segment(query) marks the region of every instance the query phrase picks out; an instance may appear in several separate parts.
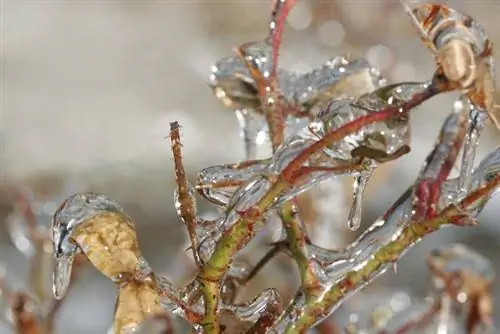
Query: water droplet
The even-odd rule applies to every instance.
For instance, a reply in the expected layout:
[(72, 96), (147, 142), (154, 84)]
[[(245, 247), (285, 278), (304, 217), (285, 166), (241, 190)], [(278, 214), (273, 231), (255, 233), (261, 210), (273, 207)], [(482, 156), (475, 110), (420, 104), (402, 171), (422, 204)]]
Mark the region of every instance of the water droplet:
[(74, 256), (56, 258), (56, 264), (54, 268), (53, 279), (53, 293), (55, 298), (59, 300), (64, 297), (68, 289), (70, 283), (71, 277), (72, 268), (75, 256)]
[(348, 220), (348, 226), (352, 231), (356, 231), (360, 227), (361, 223), (362, 213), (362, 200), (365, 189), (371, 175), (374, 169), (374, 166), (369, 168), (370, 170), (366, 172), (362, 172), (359, 176), (356, 176), (353, 185), (353, 199), (350, 210)]

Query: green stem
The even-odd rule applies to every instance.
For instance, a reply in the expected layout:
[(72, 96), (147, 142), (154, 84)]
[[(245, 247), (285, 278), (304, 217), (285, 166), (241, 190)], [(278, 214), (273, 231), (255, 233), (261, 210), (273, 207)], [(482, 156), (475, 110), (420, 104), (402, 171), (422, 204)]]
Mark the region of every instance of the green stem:
[(360, 269), (348, 272), (344, 278), (324, 293), (321, 297), (309, 301), (304, 309), (299, 314), (295, 321), (285, 331), (286, 334), (294, 334), (303, 333), (320, 319), (327, 316), (330, 312), (333, 306), (337, 305), (348, 293), (363, 285), (369, 279), (387, 264), (396, 262), (401, 255), (410, 247), (420, 240), (424, 236), (436, 230), (447, 222), (445, 218), (439, 218), (431, 221), (417, 224), (413, 223), (403, 230), (397, 239), (389, 243), (373, 255), (371, 260), (367, 261)]
[(310, 264), (307, 247), (307, 233), (303, 224), (297, 216), (296, 206), (291, 202), (287, 202), (280, 211), (280, 215), (286, 232), (287, 240), (292, 256), (295, 260), (298, 266), (301, 280), (301, 287), (304, 291), (307, 299), (316, 293), (320, 287), (320, 284), (313, 269)]
[[(225, 232), (222, 237), (217, 243), (214, 252), (209, 260), (201, 269), (197, 277), (197, 279), (200, 283), (205, 305), (205, 313), (200, 323), (204, 329), (205, 334), (216, 334), (220, 333), (220, 329), (217, 312), (217, 308), (220, 297), (220, 283), (224, 275), (229, 268), (233, 258), (237, 252), (247, 245), (254, 237), (258, 229), (257, 225), (262, 225), (262, 220), (257, 217), (241, 217), (238, 221)], [(276, 197), (288, 188), (288, 184), (279, 178), (264, 197), (256, 204), (252, 210), (262, 213), (266, 211), (273, 203)]]

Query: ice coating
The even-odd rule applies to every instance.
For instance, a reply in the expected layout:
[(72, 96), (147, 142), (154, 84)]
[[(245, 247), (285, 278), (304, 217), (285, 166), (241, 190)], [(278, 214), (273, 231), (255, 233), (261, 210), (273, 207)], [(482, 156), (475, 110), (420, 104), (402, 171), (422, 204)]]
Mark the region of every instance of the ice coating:
[[(468, 15), (457, 10), (443, 5), (424, 4), (417, 4), (413, 9), (409, 6), (405, 4), (405, 9), (408, 13), (413, 23), (423, 38), (429, 38), (433, 43), (433, 47), (437, 50), (445, 46), (450, 41), (457, 38), (462, 39), (472, 45), (476, 54), (479, 55), (487, 49), (488, 45), (488, 38), (484, 29), (479, 23)], [(432, 6), (440, 6), (439, 11), (431, 16), (432, 11), (436, 9)]]
[[(284, 100), (282, 105), (293, 113), (285, 116), (285, 136), (293, 134), (298, 127), (295, 121), (303, 117), (307, 119), (313, 117), (325, 102), (333, 98), (357, 97), (380, 87), (385, 83), (385, 79), (365, 59), (346, 55), (342, 55), (331, 59), (319, 68), (308, 73), (300, 74), (278, 69), (276, 73), (281, 96)], [(257, 154), (257, 146), (267, 140), (268, 125), (262, 109), (262, 101), (255, 78), (253, 78), (244, 61), (239, 55), (221, 59), (212, 68), (209, 83), (216, 97), (220, 99), (226, 107), (235, 111), (240, 127), (240, 134), (244, 141), (246, 155), (246, 159), (254, 159)], [(242, 49), (247, 60), (251, 62), (263, 78), (269, 78), (274, 68), (272, 46), (269, 39), (262, 41), (245, 44)]]
[[(286, 142), (275, 155), (273, 163), (275, 173), (280, 172), (304, 147), (320, 140), (328, 133), (337, 129), (353, 120), (371, 113), (377, 113), (385, 108), (402, 106), (429, 89), (429, 83), (402, 83), (397, 85), (393, 85), (388, 88), (385, 87), (364, 95), (357, 99), (352, 98), (333, 100), (309, 125)], [(338, 161), (353, 161), (353, 150), (361, 147), (365, 147), (374, 151), (381, 151), (381, 155), (385, 157), (396, 152), (408, 143), (408, 116), (402, 115), (396, 117), (387, 123), (375, 123), (354, 134), (348, 136), (339, 142), (333, 143), (312, 159), (308, 164), (334, 164)], [(370, 157), (363, 156), (363, 152), (357, 151), (358, 157)]]
[[(389, 106), (399, 106), (411, 100), (417, 95), (426, 91), (430, 86), (430, 82), (423, 83), (402, 83), (383, 87), (371, 93), (363, 95), (359, 98), (342, 99), (334, 100), (323, 111), (318, 114), (317, 119), (310, 124), (309, 131), (305, 130), (303, 136), (320, 138), (328, 132), (338, 128), (348, 122), (371, 113), (375, 113)], [(403, 146), (409, 144), (409, 118), (407, 114), (395, 117), (388, 122), (372, 124), (360, 131), (347, 137), (339, 143), (332, 144), (325, 152), (329, 157), (344, 160), (350, 160), (353, 156), (352, 151), (360, 146), (375, 152), (379, 150), (381, 157), (394, 153)]]
[[(397, 200), (389, 210), (372, 224), (360, 237), (347, 248), (350, 254), (355, 255), (367, 253), (366, 255), (373, 253), (376, 248), (393, 238), (411, 217), (411, 211), (412, 193), (410, 188)], [(485, 185), (492, 177), (497, 176), (500, 172), (500, 148), (499, 148), (487, 155), (473, 172), (471, 176), (473, 186), (471, 191)], [(459, 179), (455, 178), (444, 182), (439, 203), (440, 210), (458, 200), (455, 195)], [(484, 206), (479, 206), (472, 217), (477, 216)], [(332, 259), (344, 258), (348, 257), (343, 254), (343, 256), (333, 254)], [(333, 270), (336, 261), (333, 261)], [(378, 239), (377, 243), (371, 242)]]
[(236, 189), (246, 183), (254, 175), (260, 173), (264, 173), (268, 171), (270, 160), (262, 160), (241, 164), (237, 164), (219, 165), (206, 168), (199, 172), (197, 178), (197, 184), (198, 192), (206, 199), (215, 204), (223, 207), (227, 206)]
[[(356, 97), (382, 87), (386, 82), (378, 70), (374, 68), (363, 58), (350, 55), (341, 55), (328, 60), (320, 68), (302, 74), (281, 70), (277, 72), (280, 89), (287, 102), (293, 105), (297, 105), (306, 116), (312, 108), (320, 105), (320, 101), (324, 103), (333, 98), (343, 98), (351, 96)], [(260, 101), (254, 79), (239, 56), (224, 57), (212, 67), (212, 73), (209, 78), (209, 84), (215, 94), (227, 108), (234, 110), (253, 110), (259, 113)], [(271, 45), (266, 41), (246, 44), (246, 53), (264, 76), (268, 77), (272, 68), (271, 53)]]
[(278, 292), (274, 289), (266, 289), (257, 296), (249, 301), (245, 303), (237, 305), (223, 305), (223, 309), (233, 312), (234, 315), (237, 316), (240, 321), (255, 323), (264, 315), (265, 315), (268, 310), (268, 305), (280, 305), (280, 298)]
[[(55, 214), (54, 223), (54, 231), (61, 231), (54, 240), (55, 244), (60, 250), (56, 259), (57, 264), (54, 276), (55, 296), (62, 297), (69, 283), (72, 261), (76, 252), (81, 251), (94, 266), (117, 285), (118, 297), (113, 330), (117, 333), (135, 328), (148, 317), (169, 312), (189, 320), (198, 317), (203, 310), (203, 302), (198, 293), (199, 285), (191, 284), (180, 290), (175, 290), (169, 280), (164, 277), (155, 275), (141, 254), (133, 222), (117, 203), (105, 196), (91, 193), (82, 193), (69, 197)], [(267, 290), (247, 303), (239, 304), (223, 303), (219, 308), (233, 313), (242, 321), (253, 321), (255, 317), (264, 312), (268, 303), (276, 303), (279, 299), (276, 290)], [(63, 243), (68, 242), (71, 247)]]
[(73, 262), (76, 255), (80, 250), (78, 246), (70, 240), (74, 229), (87, 220), (103, 212), (111, 211), (124, 214), (123, 209), (115, 202), (105, 196), (93, 193), (78, 193), (68, 198), (59, 208), (54, 215), (52, 226), (52, 241), (56, 263), (53, 278), (53, 291), (56, 299), (61, 299), (65, 294), (69, 285), (70, 281)]
[[(270, 180), (280, 174), (304, 149), (323, 138), (326, 134), (359, 117), (378, 112), (384, 108), (401, 106), (428, 91), (431, 83), (404, 83), (381, 88), (358, 99), (345, 99), (334, 101), (307, 127), (291, 137), (279, 148), (271, 159), (264, 160), (244, 166), (232, 165), (215, 166), (203, 170), (198, 177), (198, 188), (207, 199), (229, 207), (224, 225), (231, 226), (237, 219), (240, 213), (260, 200), (270, 185)], [(313, 172), (299, 180), (291, 190), (277, 197), (273, 206), (279, 205), (329, 178), (337, 176), (358, 176), (361, 171), (349, 168), (353, 161), (353, 153), (358, 154), (357, 158), (367, 159), (356, 194), (356, 200), (353, 205), (352, 228), (357, 228), (360, 220), (361, 197), (371, 172), (376, 165), (374, 161), (384, 161), (408, 152), (409, 136), (408, 117), (402, 115), (395, 117), (386, 123), (374, 124), (355, 134), (349, 136), (314, 155), (305, 165), (328, 167), (338, 167), (345, 163), (346, 168), (338, 173), (327, 171)], [(214, 184), (227, 182), (217, 190)]]
[[(353, 266), (357, 264), (364, 265), (381, 249), (390, 243), (401, 234), (406, 225), (412, 218), (412, 188), (410, 187), (397, 201), (356, 240), (343, 250), (333, 251), (322, 249), (313, 245), (309, 245), (309, 251), (312, 260), (315, 260), (318, 264), (317, 270), (320, 277), (327, 276), (329, 284), (333, 284), (353, 270)], [(472, 183), (478, 187), (485, 185), (493, 176), (497, 176), (500, 172), (499, 158), (500, 148), (486, 157), (472, 175)], [(325, 315), (331, 314), (345, 300), (392, 267), (392, 263), (388, 261), (355, 287), (351, 287), (348, 294), (344, 295), (339, 301), (329, 307)], [(457, 201), (456, 192), (459, 178), (445, 181), (440, 194), (439, 210)], [(485, 200), (471, 207), (466, 213), (470, 219), (475, 219), (485, 206)], [(289, 316), (284, 316), (277, 325), (278, 329), (287, 327), (293, 319)], [(305, 305), (301, 303), (297, 303), (294, 309), (298, 310)], [(440, 159), (440, 155), (430, 155)], [(428, 163), (433, 163), (432, 159), (428, 158)]]
[[(469, 111), (463, 103), (455, 103), (451, 114), (445, 120), (433, 149), (426, 159), (417, 179), (414, 188), (414, 210), (413, 219), (422, 219), (434, 217), (437, 213), (435, 208), (436, 202), (440, 196), (440, 186), (448, 177), (458, 157), (459, 152), (465, 139), (467, 131)], [(456, 197), (459, 197), (460, 189), (456, 189)]]
[(118, 289), (118, 296), (113, 325), (115, 333), (119, 333), (128, 328), (136, 326), (149, 316), (163, 312), (160, 301), (160, 290), (156, 284), (155, 277), (147, 263), (141, 255), (133, 222), (116, 202), (103, 195), (92, 193), (79, 193), (68, 198), (55, 213), (53, 224), (53, 239), (56, 261), (56, 268), (54, 272), (54, 291), (56, 298), (62, 298), (69, 284), (71, 271), (72, 263), (77, 252), (82, 252), (95, 268), (115, 283)]
[(486, 124), (487, 114), (477, 109), (467, 100), (470, 109), (469, 120), (469, 125), (463, 149), (460, 176), (460, 182), (459, 186), (462, 193), (466, 193), (470, 185), (470, 176), (472, 172), (479, 140)]
[(86, 193), (79, 193), (71, 196), (63, 202), (54, 215), (52, 227), (54, 252), (57, 260), (60, 256), (70, 255), (76, 251), (75, 244), (70, 242), (72, 230), (80, 224), (97, 215), (104, 212), (113, 212), (125, 214), (124, 210), (115, 202), (106, 196), (90, 192)]
[(402, 1), (405, 9), (418, 31), (423, 42), (437, 57), (439, 61), (438, 65), (445, 75), (456, 88), (463, 91), (477, 110), (487, 114), (496, 127), (500, 129), (500, 122), (494, 114), (495, 107), (494, 94), (496, 85), (492, 43), (487, 36), (484, 29), (478, 22), (468, 15), (443, 4), (419, 4), (413, 9), (407, 4)]
[[(356, 158), (365, 160), (364, 169), (355, 174), (354, 193), (348, 223), (350, 229), (355, 230), (359, 227), (361, 220), (362, 197), (370, 176), (378, 162), (389, 160), (409, 152), (410, 131), (407, 114), (395, 117), (387, 122), (377, 123), (367, 126), (362, 130), (330, 145), (308, 162), (308, 165), (333, 166), (351, 162)], [(371, 93), (366, 94), (357, 99), (353, 98), (334, 100), (325, 108), (309, 126), (290, 138), (275, 154), (273, 164), (273, 172), (278, 173), (306, 147), (319, 140), (332, 131), (353, 120), (371, 113), (375, 113), (389, 106), (401, 106), (429, 89), (430, 82), (423, 83), (405, 83), (383, 87)], [(332, 177), (335, 173), (327, 172), (318, 172), (303, 180), (301, 185), (296, 185), (295, 189), (282, 198), (280, 203), (293, 197), (326, 179)], [(343, 175), (351, 175), (350, 171), (346, 170)]]

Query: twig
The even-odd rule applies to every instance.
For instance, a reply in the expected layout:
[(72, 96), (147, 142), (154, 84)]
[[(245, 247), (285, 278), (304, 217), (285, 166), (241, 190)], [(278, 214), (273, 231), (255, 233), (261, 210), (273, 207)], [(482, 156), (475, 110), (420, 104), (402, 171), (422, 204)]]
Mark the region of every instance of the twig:
[(218, 241), (210, 259), (203, 265), (196, 279), (199, 281), (205, 304), (205, 314), (200, 323), (207, 334), (220, 333), (220, 329), (217, 311), (220, 295), (220, 281), (227, 271), (235, 254), (250, 242), (262, 224), (262, 215), (274, 204), (276, 199), (292, 186), (294, 178), (307, 160), (318, 151), (330, 144), (358, 131), (367, 125), (384, 121), (393, 117), (407, 112), (424, 101), (440, 92), (440, 86), (434, 85), (402, 106), (390, 107), (376, 113), (361, 117), (344, 125), (337, 129), (328, 133), (321, 139), (308, 147), (285, 167), (284, 171), (280, 174), (264, 196), (248, 211), (239, 218), (231, 227), (226, 230)]
[(180, 127), (178, 122), (172, 122), (170, 125), (170, 131), (171, 147), (173, 154), (178, 197), (180, 215), (188, 231), (191, 244), (191, 248), (195, 262), (199, 268), (202, 266), (202, 262), (198, 252), (198, 245), (196, 237), (196, 227), (197, 223), (196, 206), (192, 198), (193, 194), (190, 194), (190, 188), (188, 184), (182, 159), (180, 135), (179, 130)]
[(313, 325), (332, 312), (346, 297), (377, 277), (389, 266), (400, 258), (409, 249), (425, 236), (449, 224), (456, 224), (465, 225), (461, 219), (465, 211), (476, 206), (478, 201), (484, 201), (500, 184), (500, 176), (496, 176), (493, 180), (469, 195), (457, 205), (451, 205), (444, 209), (438, 217), (424, 222), (420, 221), (412, 221), (403, 227), (398, 236), (392, 241), (380, 247), (371, 257), (371, 259), (361, 264), (354, 270), (348, 272), (317, 299), (308, 303), (301, 310), (295, 319), (295, 322), (287, 327), (285, 333), (290, 334), (303, 333)]

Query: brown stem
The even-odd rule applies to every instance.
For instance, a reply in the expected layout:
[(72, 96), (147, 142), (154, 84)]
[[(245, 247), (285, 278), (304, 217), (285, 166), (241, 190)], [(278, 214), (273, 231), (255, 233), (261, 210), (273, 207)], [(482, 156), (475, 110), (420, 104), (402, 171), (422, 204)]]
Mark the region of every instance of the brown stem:
[(193, 195), (189, 193), (190, 189), (187, 180), (183, 162), (181, 149), (182, 145), (180, 139), (180, 134), (179, 130), (180, 126), (178, 122), (172, 122), (170, 125), (170, 130), (171, 148), (173, 153), (176, 179), (178, 194), (178, 199), (180, 206), (179, 211), (188, 231), (191, 244), (191, 248), (194, 260), (198, 267), (202, 267), (202, 262), (198, 253), (196, 234), (197, 215), (196, 214), (196, 206), (192, 198)]

